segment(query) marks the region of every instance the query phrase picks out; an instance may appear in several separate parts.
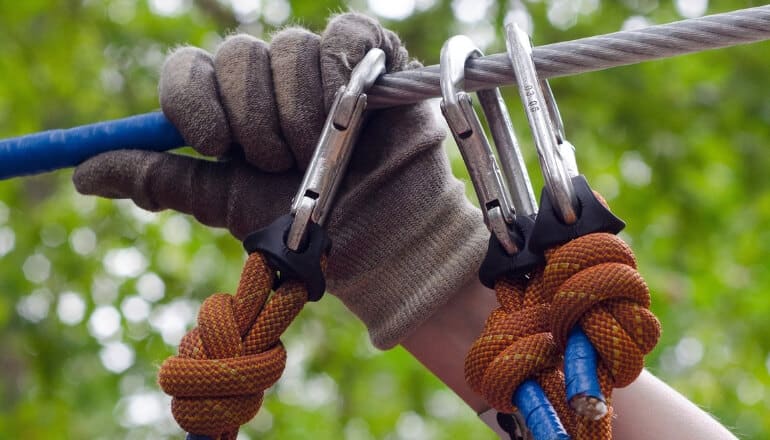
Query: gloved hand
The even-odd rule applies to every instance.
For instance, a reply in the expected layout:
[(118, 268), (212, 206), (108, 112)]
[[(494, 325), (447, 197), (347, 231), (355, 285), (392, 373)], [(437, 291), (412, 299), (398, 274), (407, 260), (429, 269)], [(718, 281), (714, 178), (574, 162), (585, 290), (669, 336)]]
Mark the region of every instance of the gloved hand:
[[(416, 66), (395, 34), (382, 28), (375, 20), (358, 14), (343, 14), (332, 19), (321, 37), (297, 27), (278, 32), (270, 45), (245, 34), (229, 37), (213, 56), (199, 48), (185, 47), (177, 50), (165, 61), (159, 87), (161, 108), (191, 146), (204, 155), (227, 158), (217, 162), (164, 153), (129, 150), (106, 153), (86, 161), (75, 170), (73, 180), (79, 192), (113, 198), (131, 198), (138, 206), (150, 210), (172, 209), (191, 214), (205, 225), (228, 228), (239, 240), (286, 212), (312, 154), (336, 90), (348, 82), (351, 70), (373, 46), (385, 51), (389, 73)], [(332, 242), (326, 275), (328, 292), (338, 296), (368, 327), (373, 343), (384, 350), (398, 343), (451, 298), (451, 294), (475, 277), (488, 238), (480, 212), (465, 199), (463, 185), (453, 177), (441, 145), (444, 135), (426, 104), (375, 111), (364, 125), (327, 226)]]

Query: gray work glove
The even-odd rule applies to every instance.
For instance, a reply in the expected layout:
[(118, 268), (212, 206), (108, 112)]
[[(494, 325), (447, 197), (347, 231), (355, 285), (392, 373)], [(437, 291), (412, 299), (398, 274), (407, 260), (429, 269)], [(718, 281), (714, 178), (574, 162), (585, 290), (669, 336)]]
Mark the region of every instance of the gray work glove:
[[(398, 37), (372, 19), (358, 14), (343, 14), (332, 19), (321, 37), (299, 27), (279, 31), (270, 45), (245, 34), (229, 37), (213, 55), (191, 46), (178, 49), (165, 61), (159, 87), (161, 108), (191, 146), (204, 155), (229, 158), (219, 163), (165, 153), (129, 150), (106, 153), (86, 161), (75, 170), (73, 180), (79, 192), (114, 198), (131, 198), (140, 207), (154, 211), (172, 209), (193, 215), (205, 225), (228, 228), (239, 240), (289, 211), (291, 199), (309, 162), (337, 88), (347, 83), (352, 69), (370, 48), (377, 47), (386, 52), (388, 72), (414, 67)], [(462, 183), (453, 177), (441, 145), (444, 136), (427, 104), (374, 111), (363, 128), (327, 227), (333, 245), (328, 259), (327, 284), (329, 292), (339, 297), (368, 327), (373, 344), (382, 349), (393, 347), (449, 300), (452, 294), (474, 277), (486, 247), (487, 236), (480, 212), (466, 200)]]

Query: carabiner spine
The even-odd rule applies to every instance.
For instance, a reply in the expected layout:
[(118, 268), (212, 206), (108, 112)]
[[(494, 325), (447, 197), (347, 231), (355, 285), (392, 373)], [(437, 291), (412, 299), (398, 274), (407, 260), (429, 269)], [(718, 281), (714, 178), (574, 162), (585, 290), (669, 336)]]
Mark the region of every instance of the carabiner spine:
[(565, 166), (564, 157), (568, 157), (560, 149), (559, 137), (563, 135), (563, 128), (553, 123), (553, 116), (549, 112), (549, 102), (541, 85), (531, 54), (531, 45), (528, 35), (514, 24), (508, 24), (506, 28), (506, 42), (509, 55), (516, 77), (520, 97), (525, 107), (525, 111), (533, 136), (547, 189), (555, 202), (555, 206), (562, 221), (568, 224), (576, 223), (578, 216), (578, 203), (572, 183)]

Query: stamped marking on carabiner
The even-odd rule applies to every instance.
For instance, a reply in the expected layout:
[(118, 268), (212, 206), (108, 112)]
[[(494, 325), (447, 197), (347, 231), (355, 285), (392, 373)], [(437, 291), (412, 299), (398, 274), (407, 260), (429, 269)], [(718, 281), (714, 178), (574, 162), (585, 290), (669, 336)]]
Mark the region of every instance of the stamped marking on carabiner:
[(352, 71), (350, 80), (346, 86), (341, 86), (337, 92), (310, 163), (292, 203), (291, 210), (294, 220), (286, 238), (286, 245), (292, 251), (297, 252), (301, 250), (305, 241), (310, 222), (322, 226), (332, 208), (337, 190), (352, 155), (353, 147), (363, 122), (363, 117), (367, 102), (365, 91), (372, 86), (378, 77), (385, 72), (385, 53), (377, 48), (372, 48)]
[(519, 93), (526, 110), (527, 119), (531, 128), (546, 186), (554, 202), (554, 207), (562, 221), (567, 224), (573, 224), (578, 220), (579, 206), (571, 178), (578, 174), (574, 156), (574, 147), (566, 141), (560, 115), (549, 86), (545, 80), (539, 80), (532, 56), (532, 48), (529, 36), (514, 23), (506, 24), (506, 44), (519, 88)]

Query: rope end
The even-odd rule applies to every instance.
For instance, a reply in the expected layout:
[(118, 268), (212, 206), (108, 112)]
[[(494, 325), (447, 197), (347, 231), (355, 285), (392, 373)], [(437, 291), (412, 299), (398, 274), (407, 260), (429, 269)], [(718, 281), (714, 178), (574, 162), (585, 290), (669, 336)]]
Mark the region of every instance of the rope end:
[(608, 407), (605, 401), (596, 397), (584, 395), (574, 397), (570, 401), (570, 406), (577, 414), (594, 421), (599, 420), (608, 414)]

